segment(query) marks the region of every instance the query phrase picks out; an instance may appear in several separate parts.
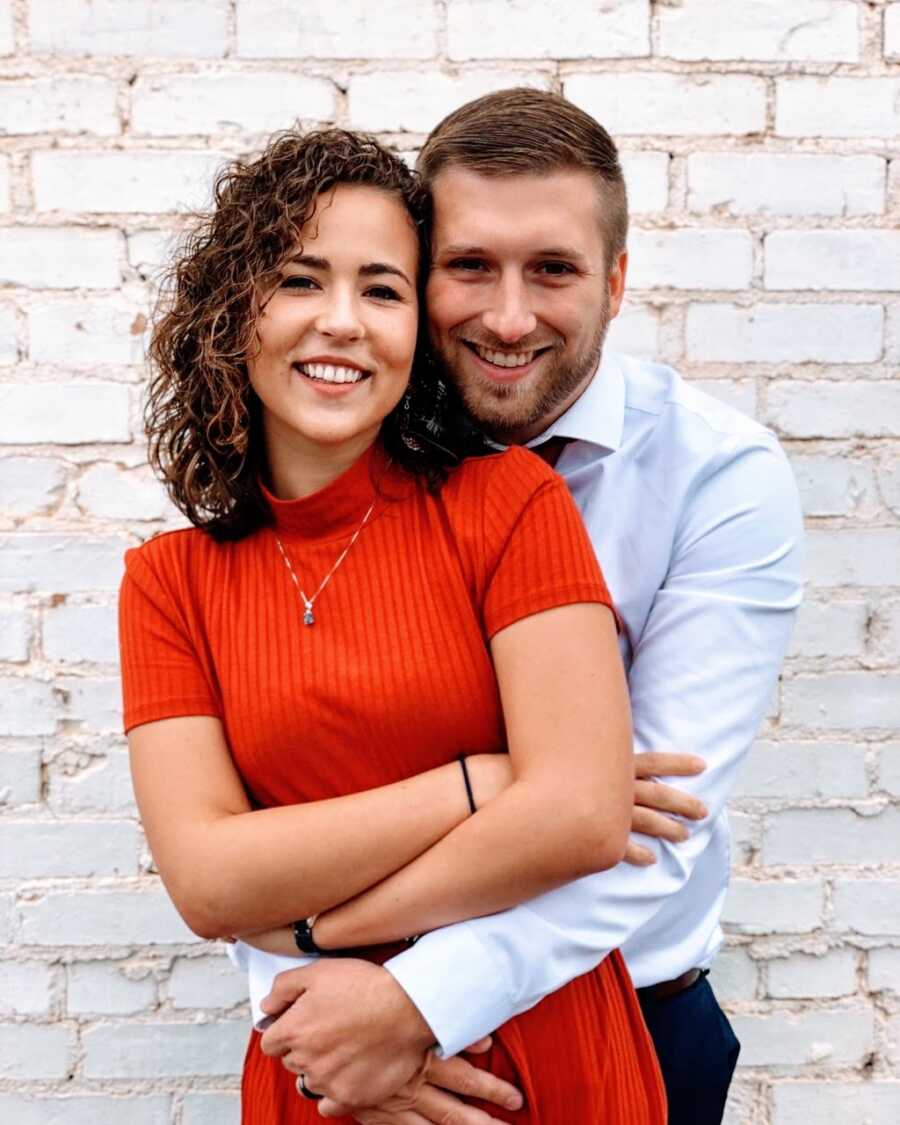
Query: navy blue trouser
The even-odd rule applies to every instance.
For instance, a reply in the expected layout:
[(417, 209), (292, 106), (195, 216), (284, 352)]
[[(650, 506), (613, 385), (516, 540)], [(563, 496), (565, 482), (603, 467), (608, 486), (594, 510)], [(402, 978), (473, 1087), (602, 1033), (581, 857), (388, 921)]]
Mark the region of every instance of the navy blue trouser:
[(657, 1000), (647, 989), (638, 992), (643, 1014), (655, 1046), (665, 1084), (669, 1108), (668, 1125), (721, 1125), (728, 1091), (740, 1050), (740, 1045), (704, 974), (691, 986), (677, 995)]

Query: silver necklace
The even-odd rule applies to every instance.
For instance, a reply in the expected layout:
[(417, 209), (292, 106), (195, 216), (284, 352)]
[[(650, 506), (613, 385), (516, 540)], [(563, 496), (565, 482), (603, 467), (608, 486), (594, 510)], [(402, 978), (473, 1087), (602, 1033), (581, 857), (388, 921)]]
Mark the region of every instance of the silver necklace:
[(277, 533), (273, 532), (277, 545), (296, 589), (304, 605), (303, 622), (306, 627), (316, 624), (313, 609), (316, 600), (327, 585), (333, 575), (343, 562), (369, 520), (375, 508), (375, 500), (373, 500), (350, 540), (328, 572), (313, 595), (309, 598), (302, 588), (293, 566)]

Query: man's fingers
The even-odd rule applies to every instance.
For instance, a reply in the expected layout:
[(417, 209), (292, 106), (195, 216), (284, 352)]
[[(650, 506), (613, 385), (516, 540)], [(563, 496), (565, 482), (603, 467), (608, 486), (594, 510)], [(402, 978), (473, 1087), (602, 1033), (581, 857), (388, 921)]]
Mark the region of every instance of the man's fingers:
[(648, 848), (635, 842), (631, 837), (626, 847), (626, 850), (623, 861), (635, 866), (646, 867), (656, 864), (656, 858), (653, 852)]
[(431, 1056), (425, 1074), (427, 1082), (433, 1085), (463, 1096), (481, 1099), (511, 1110), (519, 1109), (522, 1104), (522, 1095), (516, 1088), (488, 1071), (477, 1068), (459, 1056), (444, 1060)]
[(269, 994), (262, 1000), (260, 1005), (263, 1011), (270, 1015), (277, 1016), (294, 1002), (306, 989), (306, 968), (302, 967), (280, 973), (275, 977)]
[(487, 1035), (464, 1049), (465, 1053), (474, 1053), (478, 1054), (487, 1052), (492, 1047), (493, 1039), (491, 1035)]
[(666, 784), (657, 781), (637, 780), (635, 784), (634, 799), (636, 805), (674, 814), (695, 820), (704, 819), (708, 814), (708, 810), (698, 798)]
[(635, 778), (643, 778), (663, 776), (694, 776), (704, 771), (706, 767), (705, 761), (698, 756), (684, 753), (654, 752), (645, 751), (634, 754)]

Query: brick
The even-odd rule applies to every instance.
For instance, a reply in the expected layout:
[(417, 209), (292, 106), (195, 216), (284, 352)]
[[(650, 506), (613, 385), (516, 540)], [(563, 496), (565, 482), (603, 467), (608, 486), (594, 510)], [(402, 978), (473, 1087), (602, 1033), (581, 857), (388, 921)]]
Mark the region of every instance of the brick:
[(102, 758), (92, 759), (87, 767), (72, 774), (51, 771), (47, 799), (50, 808), (57, 813), (97, 812), (123, 814), (137, 816), (136, 812), (127, 753), (111, 750)]
[(0, 156), (0, 213), (9, 211), (11, 206), (10, 176), (9, 159), (4, 156)]
[(856, 969), (856, 951), (849, 949), (833, 949), (820, 956), (797, 953), (785, 958), (776, 958), (768, 962), (768, 994), (775, 999), (811, 999), (838, 998), (854, 994), (857, 990)]
[(28, 648), (30, 633), (28, 618), (24, 609), (12, 607), (0, 607), (0, 662), (22, 663), (28, 659)]
[(900, 531), (886, 529), (857, 529), (842, 531), (808, 530), (807, 535), (807, 576), (814, 586), (893, 586), (900, 583), (895, 561), (900, 554)]
[(166, 1095), (143, 1096), (130, 1091), (123, 1096), (111, 1094), (57, 1097), (50, 1095), (32, 1095), (0, 1094), (0, 1119), (19, 1125), (121, 1125), (124, 1119), (131, 1125), (170, 1125), (170, 1097)]
[(330, 82), (289, 72), (172, 75), (139, 78), (133, 89), (131, 124), (133, 133), (155, 136), (174, 136), (186, 134), (215, 134), (239, 131), (268, 134), (286, 125), (285, 107), (290, 107), (287, 118), (326, 123), (334, 117), (336, 89)]
[(43, 649), (45, 657), (53, 661), (68, 662), (114, 663), (118, 661), (117, 617), (116, 606), (112, 604), (102, 605), (61, 604), (47, 609), (44, 616), (43, 635)]
[[(132, 303), (117, 295), (112, 297), (97, 297), (90, 300), (74, 298), (55, 301), (51, 304), (35, 304), (28, 309), (28, 321), (31, 344), (30, 355), (34, 362), (57, 365), (66, 369), (91, 370), (102, 364), (119, 365), (136, 365), (142, 363), (144, 355), (143, 333), (146, 327), (146, 318), (143, 312)], [(84, 436), (80, 441), (95, 440)], [(117, 388), (119, 393), (125, 393), (123, 388)]]
[(761, 740), (754, 744), (745, 762), (734, 792), (735, 797), (768, 798), (788, 800), (839, 797), (863, 797), (867, 791), (865, 748), (851, 743), (771, 741)]
[(226, 52), (228, 0), (156, 0), (123, 4), (118, 0), (69, 0), (63, 5), (57, 0), (30, 0), (28, 11), (28, 29), (31, 48), (36, 52), (77, 55), (220, 57)]
[(895, 1125), (900, 1111), (900, 1083), (877, 1081), (838, 1082), (817, 1080), (800, 1082), (776, 1082), (772, 1088), (774, 1116), (772, 1125), (796, 1125), (799, 1121), (806, 1125), (846, 1125), (849, 1121), (856, 1125)]
[(803, 509), (807, 516), (851, 516), (866, 518), (875, 512), (879, 505), (875, 475), (870, 464), (844, 456), (806, 455), (794, 454), (789, 458), (800, 493)]
[(629, 211), (631, 215), (660, 212), (665, 210), (668, 202), (668, 183), (670, 158), (668, 153), (644, 151), (646, 152), (621, 152), (620, 157), (627, 190)]
[[(509, 72), (494, 70), (465, 71), (456, 76), (435, 70), (426, 73), (403, 71), (382, 71), (352, 76), (349, 84), (348, 99), (351, 128), (378, 131), (405, 131), (426, 133), (449, 112), (465, 102), (510, 85)], [(516, 74), (516, 85), (547, 87), (547, 77), (543, 75)]]
[(236, 970), (226, 956), (215, 957), (180, 958), (175, 961), (167, 984), (167, 995), (174, 1008), (209, 1009), (227, 1009), (245, 1003), (248, 996), (246, 975)]
[(137, 972), (118, 962), (90, 962), (71, 964), (68, 970), (67, 999), (67, 1012), (72, 1015), (130, 1015), (140, 1013), (155, 1006), (156, 992), (156, 983), (150, 970), (145, 966)]
[(101, 680), (76, 677), (59, 677), (56, 681), (57, 688), (64, 696), (63, 713), (66, 720), (80, 722), (82, 730), (97, 732), (118, 732), (122, 730), (121, 685), (118, 678)]
[(86, 515), (109, 519), (140, 520), (158, 520), (174, 514), (174, 509), (162, 484), (155, 479), (149, 470), (143, 468), (124, 470), (110, 464), (97, 464), (90, 467), (79, 479), (76, 495), (76, 501), (79, 507)]
[(733, 932), (745, 934), (788, 933), (805, 933), (820, 927), (824, 901), (824, 889), (820, 880), (766, 882), (754, 880), (735, 879), (731, 883), (722, 916), (723, 923)]
[(240, 1125), (240, 1099), (238, 1094), (191, 1093), (185, 1095), (182, 1120), (182, 1125)]
[(116, 384), (73, 384), (65, 385), (45, 383), (0, 386), (0, 442), (9, 444), (30, 443), (80, 444), (88, 442), (106, 442), (127, 441), (130, 436), (129, 410), (130, 406), (129, 390), (127, 386)]
[(599, 5), (593, 0), (571, 0), (555, 9), (550, 19), (544, 0), (451, 0), (447, 9), (448, 54), (451, 59), (534, 58), (563, 59), (636, 57), (650, 55), (648, 0), (615, 0)]
[(13, 1024), (0, 1024), (0, 1077), (13, 1078), (19, 1081), (35, 1079), (57, 1079), (65, 1077), (68, 1070), (72, 1044), (70, 1030), (64, 1027), (17, 1023)]
[(271, 58), (295, 57), (354, 58), (430, 58), (437, 53), (438, 18), (435, 4), (429, 0), (417, 5), (414, 16), (407, 0), (386, 0), (375, 7), (363, 0), (344, 0), (339, 4), (307, 4), (301, 10), (290, 0), (242, 0), (237, 9), (237, 52), (239, 56)]
[(816, 676), (798, 676), (785, 682), (782, 691), (783, 718), (786, 723), (826, 729), (861, 730), (900, 725), (900, 676), (856, 671)]
[(900, 362), (900, 303), (888, 303), (887, 308), (885, 335), (885, 359), (891, 362), (895, 361)]
[(0, 1014), (5, 1016), (16, 1015), (43, 1015), (48, 1013), (52, 1003), (53, 974), (50, 965), (39, 963), (0, 961)]
[(0, 942), (7, 944), (12, 941), (13, 926), (15, 918), (15, 901), (13, 895), (0, 895)]
[(130, 151), (124, 152), (51, 151), (35, 152), (31, 158), (36, 210), (43, 211), (150, 214), (189, 211), (206, 206), (210, 201), (213, 176), (222, 159), (220, 155), (206, 151)]
[(900, 949), (896, 948), (872, 949), (868, 955), (868, 978), (869, 988), (875, 992), (891, 992), (900, 994)]
[(761, 78), (738, 75), (706, 75), (700, 76), (642, 72), (629, 74), (619, 72), (612, 74), (571, 74), (564, 81), (565, 96), (598, 119), (614, 136), (631, 135), (670, 136), (745, 135), (764, 131), (766, 124), (766, 106), (765, 83)]
[(758, 970), (757, 965), (748, 955), (743, 947), (724, 948), (716, 957), (710, 973), (710, 982), (719, 1001), (723, 1003), (754, 999), (756, 995)]
[(118, 588), (123, 572), (123, 553), (131, 544), (121, 537), (70, 536), (39, 533), (19, 533), (0, 537), (0, 590), (19, 593), (34, 592), (61, 593)]
[(825, 137), (894, 138), (900, 127), (900, 79), (876, 77), (852, 77), (830, 76), (826, 78), (814, 77), (790, 77), (776, 80), (776, 106), (775, 129), (777, 135), (792, 137)]
[(0, 495), (2, 502), (0, 506), (4, 514), (15, 516), (44, 513), (59, 501), (66, 482), (66, 467), (58, 461), (47, 458), (13, 456), (0, 458)]
[[(863, 934), (900, 936), (900, 881), (847, 879), (836, 882), (833, 893), (834, 929), (841, 931), (848, 930)], [(890, 862), (890, 854), (884, 854), (882, 862)]]
[(0, 805), (10, 807), (36, 803), (41, 799), (41, 755), (38, 747), (17, 746), (0, 750)]
[(894, 795), (900, 795), (900, 743), (885, 743), (880, 746), (879, 759), (879, 786)]
[(759, 0), (747, 5), (723, 5), (717, 0), (679, 0), (677, 6), (664, 5), (659, 8), (659, 52), (661, 56), (688, 60), (719, 59), (838, 61), (856, 62), (859, 55), (856, 4), (839, 0), (793, 0), (789, 6), (777, 0)]
[(13, 54), (15, 49), (12, 6), (12, 0), (0, 0), (0, 56)]
[[(0, 306), (0, 366), (9, 366), (18, 362), (22, 351), (17, 318), (15, 310), (10, 306)], [(2, 183), (0, 183), (0, 190), (2, 190)]]
[(900, 59), (900, 8), (895, 4), (890, 4), (884, 11), (884, 55), (886, 59)]
[(111, 80), (100, 78), (72, 78), (56, 75), (51, 78), (28, 80), (22, 79), (4, 82), (0, 106), (0, 134), (19, 135), (43, 133), (112, 135), (121, 132), (117, 106), (117, 84)]
[(633, 230), (630, 237), (629, 285), (634, 289), (664, 288), (738, 290), (750, 285), (752, 270), (752, 240), (744, 231), (682, 229), (673, 231)]
[(799, 1013), (780, 1009), (764, 1014), (733, 1016), (731, 1021), (742, 1046), (741, 1063), (742, 1067), (765, 1066), (800, 1066), (813, 1063), (818, 1067), (857, 1066), (872, 1049), (874, 1029), (872, 1011), (847, 1008), (815, 1009)]
[(765, 240), (765, 285), (767, 289), (860, 290), (894, 290), (900, 288), (900, 231), (866, 229), (862, 230), (778, 231), (770, 233)]
[(181, 944), (198, 940), (185, 926), (163, 891), (123, 891), (93, 890), (79, 892), (50, 892), (40, 898), (23, 902), (20, 907), (21, 921), (18, 933), (19, 944), (57, 946), (63, 938), (68, 946)]
[(0, 735), (19, 736), (30, 736), (54, 733), (59, 715), (59, 705), (51, 684), (20, 677), (0, 677)]
[(770, 423), (785, 435), (795, 437), (885, 437), (900, 436), (900, 383), (867, 380), (858, 382), (829, 382), (824, 386), (820, 383), (777, 381), (769, 384), (768, 415)]
[(769, 813), (764, 830), (762, 856), (764, 864), (816, 864), (869, 865), (900, 861), (900, 809), (889, 807), (873, 815), (863, 816), (849, 809), (798, 809)]
[(626, 303), (619, 315), (611, 322), (605, 346), (611, 350), (649, 358), (659, 356), (659, 314), (654, 308)]
[(157, 284), (170, 260), (177, 241), (174, 232), (167, 230), (150, 230), (135, 232), (127, 236), (127, 251), (129, 263), (142, 279)]
[(122, 237), (116, 231), (41, 227), (9, 227), (0, 229), (0, 283), (41, 289), (116, 288), (120, 283), (119, 261)]
[(794, 305), (760, 304), (745, 308), (717, 302), (689, 305), (686, 324), (687, 358), (700, 360), (773, 363), (818, 361), (835, 363), (872, 362), (880, 359), (884, 312), (881, 305)]
[(733, 866), (737, 867), (748, 864), (752, 861), (753, 854), (758, 846), (758, 829), (757, 818), (734, 810), (729, 810), (728, 819), (731, 838), (731, 858)]
[(137, 875), (138, 827), (134, 822), (108, 821), (81, 822), (74, 820), (44, 821), (9, 820), (4, 818), (0, 823), (0, 878), (85, 877), (97, 875)]
[(885, 206), (886, 161), (876, 156), (839, 156), (807, 154), (733, 153), (698, 153), (688, 156), (688, 209), (697, 212), (720, 210), (736, 215), (850, 215), (883, 213)]
[(865, 630), (869, 607), (863, 602), (844, 602), (825, 604), (807, 601), (800, 609), (788, 655), (812, 657), (860, 656), (865, 646)]
[(900, 515), (900, 465), (892, 458), (878, 467), (878, 478), (880, 491), (885, 503), (894, 513)]
[(89, 1078), (135, 1078), (229, 1076), (240, 1073), (248, 1036), (248, 1029), (245, 1019), (202, 1024), (164, 1023), (101, 1025), (89, 1028), (82, 1035), (84, 1050), (84, 1075)]
[(714, 398), (751, 417), (756, 417), (758, 412), (756, 386), (754, 380), (737, 380), (717, 378), (705, 380), (691, 379), (691, 385)]

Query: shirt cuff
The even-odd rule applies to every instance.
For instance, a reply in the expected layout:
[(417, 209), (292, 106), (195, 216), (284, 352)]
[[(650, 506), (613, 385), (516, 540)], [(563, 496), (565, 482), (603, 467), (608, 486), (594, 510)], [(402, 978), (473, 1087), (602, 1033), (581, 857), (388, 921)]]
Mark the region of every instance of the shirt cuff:
[[(431, 1029), (438, 1044), (437, 1054), (445, 1059), (453, 1056), (492, 1032), (509, 1019), (513, 1005), (501, 968), (474, 932), (463, 922), (452, 927), (426, 934), (410, 949), (393, 958), (384, 965), (408, 995)], [(462, 975), (466, 978), (466, 997), (462, 1002), (458, 992), (448, 983)], [(477, 1005), (470, 1001), (477, 996)]]

